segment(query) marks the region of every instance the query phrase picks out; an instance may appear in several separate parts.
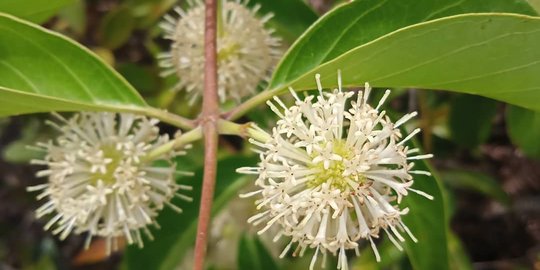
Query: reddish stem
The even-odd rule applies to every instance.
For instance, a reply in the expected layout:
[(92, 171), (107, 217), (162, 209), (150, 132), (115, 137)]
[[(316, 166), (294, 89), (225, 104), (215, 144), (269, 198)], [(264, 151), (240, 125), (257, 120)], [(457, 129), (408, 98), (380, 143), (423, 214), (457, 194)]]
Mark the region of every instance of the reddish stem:
[(202, 270), (204, 266), (204, 262), (206, 253), (208, 227), (211, 217), (211, 211), (214, 192), (217, 166), (217, 146), (218, 142), (217, 123), (219, 115), (219, 107), (217, 91), (217, 68), (216, 37), (217, 24), (216, 20), (217, 10), (216, 0), (206, 0), (205, 19), (205, 77), (204, 84), (203, 105), (201, 122), (203, 129), (205, 150), (204, 159), (204, 168), (202, 188), (194, 258), (194, 270)]

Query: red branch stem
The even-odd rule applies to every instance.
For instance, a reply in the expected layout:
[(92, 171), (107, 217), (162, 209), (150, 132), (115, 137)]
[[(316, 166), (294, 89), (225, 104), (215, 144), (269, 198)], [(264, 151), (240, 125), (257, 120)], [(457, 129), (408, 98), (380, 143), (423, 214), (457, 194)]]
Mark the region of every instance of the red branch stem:
[(219, 116), (219, 105), (217, 91), (217, 54), (216, 50), (217, 12), (217, 7), (216, 0), (205, 0), (205, 69), (203, 103), (201, 123), (203, 127), (204, 143), (205, 150), (204, 157), (204, 168), (202, 188), (196, 240), (194, 256), (194, 270), (203, 270), (206, 253), (208, 228), (210, 222), (212, 205), (216, 178), (217, 162), (217, 146), (218, 142), (217, 123)]

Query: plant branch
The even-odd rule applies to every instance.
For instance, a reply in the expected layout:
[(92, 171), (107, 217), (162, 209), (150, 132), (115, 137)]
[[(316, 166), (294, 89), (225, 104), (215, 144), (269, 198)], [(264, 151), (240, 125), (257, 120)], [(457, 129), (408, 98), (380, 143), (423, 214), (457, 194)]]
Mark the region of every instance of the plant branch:
[(251, 122), (243, 124), (239, 124), (226, 120), (220, 119), (218, 122), (218, 130), (219, 134), (228, 135), (236, 135), (244, 138), (247, 137), (263, 142), (265, 142), (271, 139), (271, 137), (268, 133), (261, 129), (255, 124)]
[(177, 137), (170, 141), (158, 147), (149, 153), (149, 154), (143, 158), (147, 160), (152, 160), (162, 155), (186, 145), (194, 141), (199, 140), (202, 136), (202, 131), (200, 126), (194, 129)]
[(195, 121), (188, 119), (172, 113), (170, 113), (165, 110), (158, 109), (154, 108), (146, 108), (141, 112), (147, 115), (158, 119), (164, 122), (175, 126), (184, 129), (189, 130), (193, 129), (197, 126), (196, 125)]
[(265, 102), (274, 96), (277, 95), (283, 91), (283, 87), (270, 90), (266, 90), (254, 96), (233, 109), (228, 112), (224, 113), (223, 116), (225, 119), (233, 121), (244, 115), (246, 113), (253, 108)]
[(216, 43), (217, 19), (216, 21), (217, 9), (216, 0), (205, 0), (205, 67), (204, 82), (203, 105), (201, 122), (204, 136), (204, 167), (202, 189), (199, 214), (194, 255), (194, 270), (203, 270), (206, 253), (208, 228), (210, 222), (217, 167), (217, 154), (218, 138), (217, 121), (219, 117), (219, 105), (217, 91), (217, 58)]

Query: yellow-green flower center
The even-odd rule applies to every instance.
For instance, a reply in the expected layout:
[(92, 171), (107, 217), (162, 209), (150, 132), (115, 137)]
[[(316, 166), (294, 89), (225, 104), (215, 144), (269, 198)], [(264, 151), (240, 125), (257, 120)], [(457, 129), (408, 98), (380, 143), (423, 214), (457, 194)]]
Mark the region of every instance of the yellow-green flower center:
[(220, 62), (230, 58), (233, 55), (237, 55), (240, 48), (240, 45), (236, 43), (232, 42), (231, 42), (221, 48), (218, 52), (217, 58), (218, 62)]
[[(343, 159), (339, 160), (331, 160), (328, 168), (324, 168), (324, 162), (320, 162), (316, 164), (312, 164), (310, 168), (312, 169), (316, 169), (318, 172), (313, 179), (308, 182), (308, 187), (314, 187), (322, 185), (324, 183), (328, 183), (332, 187), (337, 189), (344, 190), (349, 186), (347, 179), (355, 181), (357, 177), (354, 175), (344, 176), (344, 172), (346, 168), (343, 160), (349, 160), (353, 157), (354, 153), (346, 146), (345, 140), (342, 140), (334, 142), (332, 152), (338, 155)], [(362, 176), (358, 177), (362, 183), (365, 179), (365, 177)]]
[(97, 181), (100, 180), (107, 185), (114, 184), (116, 181), (114, 174), (116, 170), (122, 161), (123, 155), (114, 145), (102, 145), (100, 149), (103, 151), (103, 159), (111, 159), (112, 161), (106, 165), (106, 170), (104, 174), (99, 171), (93, 174), (90, 180), (90, 183), (97, 184)]

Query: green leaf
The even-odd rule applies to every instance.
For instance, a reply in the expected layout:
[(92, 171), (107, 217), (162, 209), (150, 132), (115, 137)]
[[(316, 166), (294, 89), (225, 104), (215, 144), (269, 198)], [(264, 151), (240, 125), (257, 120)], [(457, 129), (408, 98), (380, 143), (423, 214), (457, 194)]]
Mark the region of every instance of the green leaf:
[(537, 13), (540, 13), (540, 0), (528, 0), (529, 4), (534, 8)]
[(61, 8), (73, 2), (73, 0), (5, 0), (0, 0), (0, 13), (7, 13), (21, 18), (30, 21), (37, 23), (42, 23), (46, 21), (51, 17), (57, 13)]
[(125, 43), (130, 37), (135, 27), (136, 21), (130, 9), (126, 7), (121, 7), (108, 13), (105, 17), (101, 23), (99, 31), (99, 37), (103, 45), (110, 49), (115, 49), (119, 47)]
[[(426, 21), (448, 16), (466, 13), (493, 12), (505, 12), (535, 15), (535, 11), (523, 0), (490, 0), (489, 5), (475, 0), (440, 0), (436, 1), (430, 0), (366, 0), (362, 1), (352, 1), (337, 8), (319, 19), (290, 49), (276, 71), (271, 84), (271, 89), (300, 77), (320, 65), (338, 57), (350, 50), (373, 41), (396, 30)], [(452, 43), (447, 44), (446, 36), (433, 36), (435, 42), (452, 47)], [(400, 59), (395, 59), (389, 62), (377, 61), (382, 65), (391, 66)], [(373, 67), (367, 66), (371, 68), (378, 72), (379, 66)], [(404, 62), (410, 66), (415, 63)], [(418, 48), (421, 43), (414, 43)], [(455, 34), (455, 38), (462, 37)], [(407, 51), (402, 52), (406, 56)], [(415, 33), (411, 33), (414, 38)]]
[[(160, 214), (157, 221), (162, 228), (154, 232), (155, 241), (146, 241), (144, 249), (131, 246), (126, 250), (124, 263), (125, 269), (134, 270), (140, 269), (143, 270), (151, 269), (162, 270), (174, 269), (184, 257), (185, 253), (193, 247), (195, 239), (201, 189), (203, 169), (199, 168), (195, 173), (195, 177), (189, 177), (189, 180), (184, 179), (183, 184), (188, 184), (193, 186), (193, 191), (189, 192), (194, 201), (190, 203), (183, 201), (173, 201), (173, 203), (180, 206), (184, 212), (179, 214), (170, 209), (164, 209)], [(228, 200), (237, 195), (238, 190), (244, 186), (248, 182), (248, 178), (237, 174), (234, 170), (239, 167), (255, 163), (257, 161), (252, 157), (248, 158), (244, 157), (231, 157), (220, 161), (218, 167), (216, 185), (213, 206), (213, 213), (216, 213), (225, 206)], [(182, 170), (186, 170), (180, 160), (179, 162)]]
[(119, 73), (143, 94), (150, 94), (154, 93), (156, 89), (159, 89), (159, 83), (158, 85), (159, 78), (157, 74), (151, 69), (144, 66), (134, 64), (130, 63), (124, 63), (117, 67)]
[(432, 201), (411, 191), (403, 200), (404, 206), (409, 207), (410, 212), (403, 217), (403, 221), (409, 228), (413, 234), (419, 241), (416, 243), (409, 239), (404, 243), (404, 247), (407, 253), (413, 269), (426, 270), (430, 269), (445, 270), (449, 269), (449, 263), (447, 241), (448, 224), (445, 209), (445, 198), (442, 192), (443, 187), (434, 170), (423, 160), (415, 162), (414, 170), (419, 170), (430, 171), (434, 176), (416, 175), (415, 174), (413, 188), (420, 190), (434, 197)]
[(469, 95), (461, 95), (452, 100), (448, 122), (451, 135), (453, 140), (458, 144), (465, 147), (473, 148), (484, 142), (488, 139), (492, 125), (492, 121), (496, 114), (497, 110), (497, 102), (479, 96)]
[(507, 206), (510, 204), (510, 199), (508, 195), (502, 188), (500, 184), (492, 177), (486, 174), (478, 172), (462, 170), (453, 170), (441, 172), (441, 176), (445, 183), (452, 187), (459, 188), (463, 188), (476, 191), (494, 199)]
[(237, 254), (238, 258), (238, 270), (250, 270), (254, 269), (263, 270), (275, 270), (280, 268), (278, 266), (262, 242), (256, 237), (243, 234), (240, 240)]
[(29, 118), (24, 120), (24, 124), (21, 129), (20, 134), (21, 132), (20, 138), (6, 145), (2, 152), (2, 158), (6, 161), (13, 163), (26, 163), (33, 159), (41, 158), (45, 153), (28, 148), (28, 146), (34, 144), (41, 139), (40, 137), (44, 135), (50, 135), (43, 131), (40, 119), (34, 118)]
[(73, 41), (67, 38), (38, 26), (7, 15), (0, 15), (0, 116), (51, 111), (107, 110), (118, 111), (130, 111), (135, 112), (148, 110), (145, 102), (132, 86), (91, 52)]
[[(253, 6), (259, 3), (261, 7), (258, 13), (260, 15), (264, 15), (270, 13), (274, 15), (269, 23), (271, 27), (275, 29), (279, 36), (289, 41), (293, 41), (297, 39), (311, 24), (317, 20), (318, 16), (304, 1), (300, 0), (255, 0), (248, 2), (248, 5)], [(290, 15), (294, 13), (294, 17)]]
[[(377, 87), (397, 87), (431, 89), (442, 89), (479, 95), (492, 98), (532, 109), (540, 110), (540, 90), (540, 50), (536, 49), (540, 41), (540, 18), (513, 14), (468, 14), (444, 18), (404, 28), (349, 51), (293, 80), (282, 80), (294, 76), (295, 71), (286, 76), (276, 75), (271, 85), (280, 87), (265, 93), (269, 95), (280, 93), (289, 85), (297, 90), (312, 89), (316, 87), (314, 75), (321, 72), (323, 85), (333, 87), (337, 85), (336, 76), (337, 69), (342, 71), (343, 82), (344, 86), (357, 86), (368, 82)], [(282, 65), (278, 68), (277, 74), (288, 73), (286, 66)], [(308, 42), (303, 37), (300, 42)], [(309, 42), (316, 43), (321, 41), (313, 40)]]
[(526, 109), (514, 106), (508, 106), (506, 117), (508, 134), (513, 144), (517, 145), (526, 155), (535, 158), (540, 158), (540, 112), (531, 111)]
[(450, 270), (472, 270), (474, 269), (466, 251), (463, 246), (460, 239), (454, 233), (450, 232), (448, 234), (448, 241), (450, 257)]
[(360, 252), (360, 256), (356, 258), (352, 265), (354, 265), (353, 269), (371, 270), (390, 269), (394, 265), (395, 265), (403, 259), (404, 259), (404, 253), (398, 250), (387, 237), (384, 240), (377, 244), (377, 248), (381, 257), (381, 261), (377, 263), (374, 253), (369, 245)]
[(67, 6), (60, 10), (58, 16), (58, 20), (68, 25), (68, 26), (73, 32), (77, 37), (81, 37), (85, 33), (88, 21), (86, 11), (86, 2), (82, 1), (74, 1), (73, 3)]

